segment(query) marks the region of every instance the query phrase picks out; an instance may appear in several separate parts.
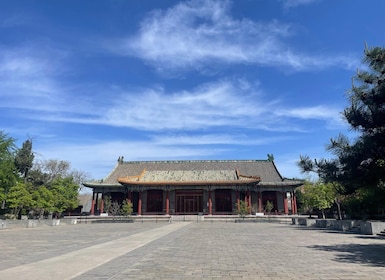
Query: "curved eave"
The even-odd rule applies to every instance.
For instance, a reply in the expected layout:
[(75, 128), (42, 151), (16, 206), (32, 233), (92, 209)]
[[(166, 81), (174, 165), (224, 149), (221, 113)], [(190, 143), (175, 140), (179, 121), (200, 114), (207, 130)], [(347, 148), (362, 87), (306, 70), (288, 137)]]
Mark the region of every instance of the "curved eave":
[(81, 184), (84, 184), (82, 185), (89, 188), (93, 188), (108, 187), (106, 188), (111, 187), (121, 187), (121, 184), (117, 183), (118, 184), (106, 184), (100, 183), (86, 182)]
[(156, 186), (160, 185), (177, 186), (203, 186), (212, 185), (219, 186), (217, 185), (223, 186), (246, 185), (253, 184), (257, 184), (261, 181), (257, 180), (244, 180), (222, 181), (147, 181), (149, 182), (141, 181), (131, 181), (127, 180), (124, 178), (118, 178), (118, 182), (124, 185), (129, 186)]
[(303, 184), (303, 182), (295, 181), (297, 182), (261, 182), (260, 181), (259, 186), (264, 186), (268, 187), (275, 186), (283, 186), (281, 187), (288, 186), (295, 187), (302, 186)]

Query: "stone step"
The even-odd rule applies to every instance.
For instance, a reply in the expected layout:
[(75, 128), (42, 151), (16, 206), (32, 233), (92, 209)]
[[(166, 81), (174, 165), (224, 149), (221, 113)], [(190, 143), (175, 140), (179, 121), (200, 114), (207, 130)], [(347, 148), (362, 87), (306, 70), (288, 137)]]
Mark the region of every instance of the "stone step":
[(174, 215), (171, 217), (171, 221), (175, 222), (190, 221), (204, 220), (203, 216), (193, 215)]

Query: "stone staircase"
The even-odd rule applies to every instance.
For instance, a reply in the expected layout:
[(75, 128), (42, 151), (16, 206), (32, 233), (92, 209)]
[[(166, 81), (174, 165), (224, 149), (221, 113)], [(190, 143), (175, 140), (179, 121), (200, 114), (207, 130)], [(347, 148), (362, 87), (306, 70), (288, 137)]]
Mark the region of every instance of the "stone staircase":
[(171, 217), (171, 221), (174, 222), (197, 222), (204, 221), (204, 216), (194, 215), (172, 215)]

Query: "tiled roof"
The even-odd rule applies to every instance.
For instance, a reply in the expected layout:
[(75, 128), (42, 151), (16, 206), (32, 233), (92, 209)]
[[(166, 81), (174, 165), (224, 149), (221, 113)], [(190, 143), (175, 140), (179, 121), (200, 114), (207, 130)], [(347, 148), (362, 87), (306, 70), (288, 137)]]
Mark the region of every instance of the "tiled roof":
[(100, 184), (105, 185), (119, 185), (118, 178), (129, 176), (130, 180), (147, 182), (166, 181), (170, 182), (195, 181), (230, 181), (238, 179), (236, 171), (238, 169), (239, 180), (248, 180), (247, 176), (260, 177), (261, 183), (283, 183), (283, 179), (275, 166), (274, 162), (266, 160), (197, 160), (195, 161), (124, 161), (126, 162), (119, 161), (112, 171)]
[(214, 181), (237, 180), (235, 170), (179, 170), (169, 171), (161, 170), (157, 171), (146, 171), (143, 178), (139, 180), (144, 182), (163, 181), (177, 181), (181, 182), (188, 181)]

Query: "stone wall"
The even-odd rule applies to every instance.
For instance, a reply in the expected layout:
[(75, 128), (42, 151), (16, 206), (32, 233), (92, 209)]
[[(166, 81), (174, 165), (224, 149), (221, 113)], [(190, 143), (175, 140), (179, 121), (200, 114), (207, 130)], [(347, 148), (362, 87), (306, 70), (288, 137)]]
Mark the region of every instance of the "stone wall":
[(385, 231), (385, 222), (375, 221), (348, 220), (323, 219), (314, 219), (298, 217), (292, 217), (292, 225), (299, 225), (309, 227), (313, 227), (334, 230), (348, 232), (352, 232), (360, 234), (375, 235)]
[(30, 220), (14, 220), (10, 219), (6, 220), (0, 220), (0, 230), (5, 229), (29, 228), (30, 228), (46, 226), (58, 226), (62, 224), (74, 224), (78, 223), (76, 218), (72, 218), (70, 219), (52, 219)]

